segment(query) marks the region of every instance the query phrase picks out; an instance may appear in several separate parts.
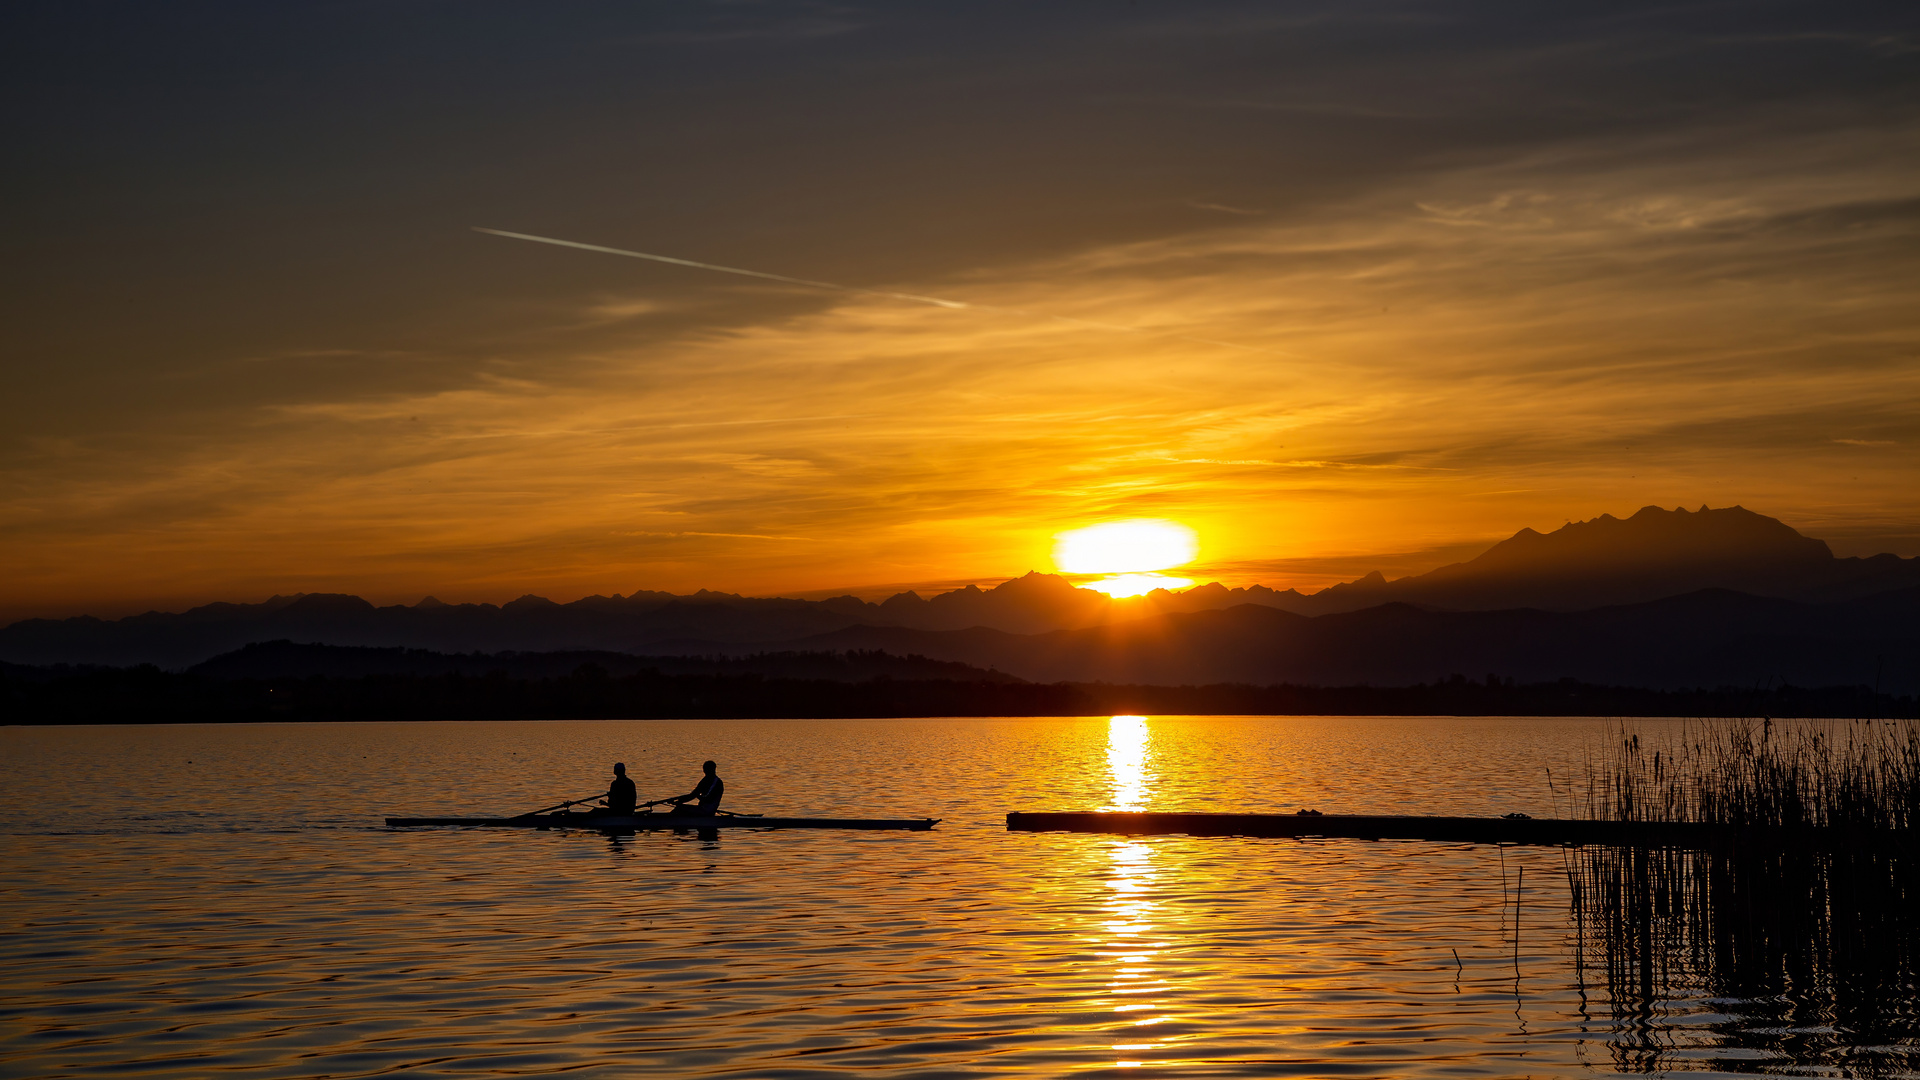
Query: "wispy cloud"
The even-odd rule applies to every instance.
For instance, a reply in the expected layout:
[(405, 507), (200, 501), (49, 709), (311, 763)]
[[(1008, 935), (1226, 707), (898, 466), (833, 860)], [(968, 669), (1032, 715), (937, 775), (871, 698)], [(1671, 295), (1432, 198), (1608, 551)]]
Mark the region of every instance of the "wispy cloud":
[[(664, 42), (590, 28), (520, 82), (488, 51), (472, 85), (510, 85), (499, 102), (360, 147), (248, 147), (246, 182), (270, 190), (269, 163), (296, 161), (279, 210), (248, 209), (237, 221), (358, 221), (363, 193), (311, 208), (315, 191), (392, 185), (393, 215), (305, 248), (271, 229), (241, 229), (267, 249), (215, 247), (198, 216), (133, 255), (169, 269), (39, 318), (26, 309), (0, 472), (0, 524), (16, 609), (103, 597), (248, 595), (300, 589), (473, 599), (697, 587), (781, 593), (897, 582), (982, 581), (1047, 566), (1052, 533), (1114, 516), (1173, 516), (1201, 531), (1204, 567), (1236, 583), (1315, 586), (1370, 570), (1415, 573), (1514, 531), (1643, 506), (1737, 502), (1862, 546), (1919, 535), (1920, 331), (1912, 303), (1920, 277), (1920, 111), (1913, 106), (1907, 33), (1802, 8), (1743, 14), (1736, 42), (1715, 9), (1543, 7), (1518, 16), (1466, 9), (1231, 6), (1078, 20), (967, 10), (681, 12)], [(198, 206), (208, 183), (134, 170), (116, 192)], [(606, 69), (579, 60), (609, 42), (648, 61)], [(76, 264), (35, 277), (35, 290), (105, 272)], [(525, 224), (514, 241), (465, 232), (470, 220)], [(321, 270), (263, 270), (298, 253)]]
[(794, 536), (762, 534), (692, 531), (663, 532), (659, 531), (637, 531), (619, 533), (626, 536), (641, 536), (671, 538), (688, 537), (706, 537), (779, 541), (795, 541), (814, 542), (814, 538)]

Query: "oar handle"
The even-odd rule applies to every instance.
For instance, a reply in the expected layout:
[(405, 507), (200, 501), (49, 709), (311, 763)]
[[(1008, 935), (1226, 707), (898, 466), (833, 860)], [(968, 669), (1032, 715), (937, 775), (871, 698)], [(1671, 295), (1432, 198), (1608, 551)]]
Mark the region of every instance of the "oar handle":
[(566, 808), (581, 803), (590, 802), (603, 797), (603, 794), (596, 794), (583, 798), (571, 800), (548, 807), (518, 815), (519, 819)]

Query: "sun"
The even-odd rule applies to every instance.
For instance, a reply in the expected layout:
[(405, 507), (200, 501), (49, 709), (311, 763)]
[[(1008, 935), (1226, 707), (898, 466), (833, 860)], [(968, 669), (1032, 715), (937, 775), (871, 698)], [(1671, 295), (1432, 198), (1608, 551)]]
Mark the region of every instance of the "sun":
[(1156, 589), (1174, 589), (1192, 586), (1192, 580), (1154, 573), (1191, 562), (1198, 554), (1198, 541), (1194, 530), (1175, 522), (1161, 519), (1140, 519), (1100, 524), (1063, 532), (1055, 536), (1054, 559), (1057, 569), (1070, 574), (1103, 574), (1109, 576), (1084, 586), (1118, 598), (1141, 595)]

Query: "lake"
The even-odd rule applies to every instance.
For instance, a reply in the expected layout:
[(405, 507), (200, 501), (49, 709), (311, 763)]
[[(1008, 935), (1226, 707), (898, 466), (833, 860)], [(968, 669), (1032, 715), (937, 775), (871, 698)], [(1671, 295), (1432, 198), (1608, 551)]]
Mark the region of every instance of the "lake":
[[(1865, 1027), (1836, 1019), (1811, 985), (1747, 996), (1679, 956), (1636, 991), (1607, 974), (1606, 943), (1571, 917), (1568, 851), (1402, 842), (1007, 833), (1008, 810), (1132, 809), (1566, 815), (1569, 780), (1613, 737), (1613, 722), (1586, 718), (1151, 717), (835, 721), (683, 721), (2, 728), (5, 996), (0, 1002), (0, 1076), (630, 1076), (745, 1077), (1070, 1075), (1508, 1077), (1668, 1071), (1912, 1076), (1920, 1060), (1920, 1015), (1911, 983)], [(601, 833), (383, 828), (385, 815), (516, 813), (604, 790), (612, 761), (625, 761), (644, 799), (689, 791), (705, 758), (718, 760), (732, 809), (765, 813), (943, 818), (932, 832)]]

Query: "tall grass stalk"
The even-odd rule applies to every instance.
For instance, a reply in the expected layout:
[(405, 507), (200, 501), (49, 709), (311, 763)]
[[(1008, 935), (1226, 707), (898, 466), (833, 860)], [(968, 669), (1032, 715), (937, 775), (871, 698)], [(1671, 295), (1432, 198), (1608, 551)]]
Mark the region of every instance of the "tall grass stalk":
[(1762, 720), (1686, 721), (1658, 740), (1622, 726), (1611, 732), (1611, 755), (1588, 763), (1585, 798), (1587, 817), (1603, 820), (1693, 822), (1744, 826), (1833, 827), (1855, 830), (1910, 830), (1920, 825), (1920, 720)]

